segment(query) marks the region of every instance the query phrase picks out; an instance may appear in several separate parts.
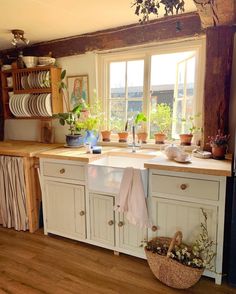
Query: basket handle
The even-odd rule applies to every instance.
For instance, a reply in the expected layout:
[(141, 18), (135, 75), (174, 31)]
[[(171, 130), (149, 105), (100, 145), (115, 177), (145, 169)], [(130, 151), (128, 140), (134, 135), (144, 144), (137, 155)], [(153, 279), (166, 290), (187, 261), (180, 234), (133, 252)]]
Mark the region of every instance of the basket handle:
[(169, 254), (168, 253), (170, 253), (173, 249), (175, 245), (178, 245), (179, 246), (182, 242), (183, 235), (181, 231), (177, 231), (172, 239), (172, 240), (169, 246), (167, 254), (168, 259), (169, 258)]

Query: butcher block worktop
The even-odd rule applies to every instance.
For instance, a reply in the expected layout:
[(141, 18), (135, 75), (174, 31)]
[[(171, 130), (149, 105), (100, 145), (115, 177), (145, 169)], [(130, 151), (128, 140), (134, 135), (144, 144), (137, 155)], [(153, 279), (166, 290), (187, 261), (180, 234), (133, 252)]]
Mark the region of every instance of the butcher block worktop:
[(23, 157), (33, 157), (37, 154), (43, 151), (55, 148), (59, 146), (61, 146), (61, 144), (46, 144), (37, 142), (25, 141), (3, 141), (1, 142), (0, 143), (0, 155), (18, 156)]
[(191, 163), (180, 163), (170, 160), (168, 160), (165, 156), (165, 155), (160, 153), (155, 159), (151, 160), (144, 165), (146, 168), (153, 169), (163, 170), (168, 171), (187, 172), (201, 174), (220, 176), (231, 176), (231, 161), (229, 160), (221, 160), (207, 159), (203, 159), (197, 158), (192, 156), (192, 160)]

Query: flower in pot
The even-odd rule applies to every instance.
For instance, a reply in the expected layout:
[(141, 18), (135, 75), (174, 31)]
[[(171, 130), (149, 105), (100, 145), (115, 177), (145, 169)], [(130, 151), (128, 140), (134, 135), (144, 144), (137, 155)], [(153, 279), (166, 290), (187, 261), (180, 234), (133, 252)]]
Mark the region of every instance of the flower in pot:
[(224, 135), (219, 129), (217, 133), (215, 136), (209, 136), (209, 143), (212, 148), (212, 155), (214, 159), (225, 159), (225, 155), (228, 147), (228, 143), (230, 136), (231, 135)]
[(139, 130), (137, 132), (138, 142), (145, 143), (143, 144), (147, 143), (148, 132), (147, 134), (146, 129), (146, 125), (147, 119), (144, 113), (141, 112), (136, 115), (134, 122), (135, 126), (138, 127), (139, 125)]
[(185, 146), (190, 146), (192, 143), (192, 139), (194, 134), (199, 133), (197, 132), (202, 131), (202, 128), (198, 127), (197, 126), (195, 123), (196, 119), (200, 117), (201, 115), (202, 114), (197, 114), (197, 115), (186, 117), (188, 118), (183, 118), (180, 120), (184, 123), (184, 127), (187, 132), (179, 135), (180, 139), (180, 145)]
[(170, 132), (172, 123), (172, 115), (171, 108), (168, 104), (164, 103), (159, 103), (156, 107), (152, 109), (150, 117), (151, 127), (152, 125), (152, 129), (151, 131), (154, 136), (156, 145), (157, 144), (164, 144), (165, 139), (170, 136)]

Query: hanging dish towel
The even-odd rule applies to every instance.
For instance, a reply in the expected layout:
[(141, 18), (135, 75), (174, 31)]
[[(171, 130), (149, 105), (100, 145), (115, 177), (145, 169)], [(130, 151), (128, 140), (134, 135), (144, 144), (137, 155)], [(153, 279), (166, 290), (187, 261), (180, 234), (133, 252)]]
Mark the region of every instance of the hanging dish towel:
[(141, 228), (146, 228), (151, 227), (151, 223), (149, 219), (146, 201), (142, 178), (140, 170), (131, 167), (127, 167), (124, 172), (122, 179), (119, 193), (117, 199), (117, 210), (122, 213), (126, 213), (126, 217), (128, 221), (132, 224), (139, 226)]

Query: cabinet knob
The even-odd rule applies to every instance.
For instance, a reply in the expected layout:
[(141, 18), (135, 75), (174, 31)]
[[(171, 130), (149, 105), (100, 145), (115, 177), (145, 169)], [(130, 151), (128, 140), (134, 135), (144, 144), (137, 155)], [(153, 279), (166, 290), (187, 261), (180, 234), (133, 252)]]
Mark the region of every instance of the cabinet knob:
[(124, 222), (120, 221), (118, 224), (119, 228), (120, 227), (124, 226)]
[(153, 232), (157, 231), (158, 229), (158, 227), (154, 225), (153, 224), (152, 228), (151, 228)]
[(115, 221), (111, 220), (107, 223), (111, 226), (115, 223), (113, 222)]
[(187, 184), (181, 184), (180, 188), (182, 189), (180, 190), (186, 190), (187, 188)]
[(85, 211), (80, 211), (80, 214), (79, 212), (80, 216), (84, 216), (85, 215)]
[(65, 169), (63, 168), (62, 169), (61, 168), (59, 172), (61, 173), (59, 174), (64, 174), (65, 173)]

